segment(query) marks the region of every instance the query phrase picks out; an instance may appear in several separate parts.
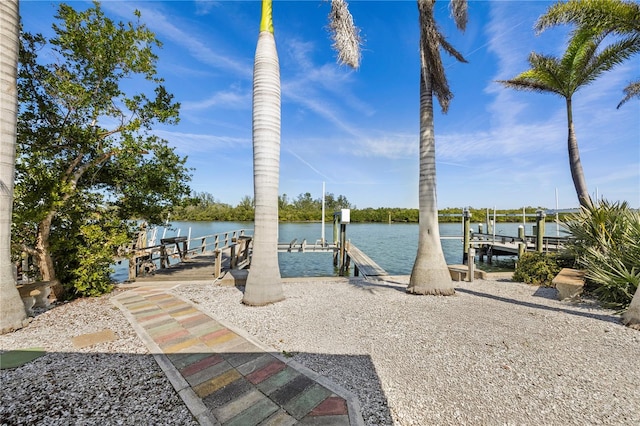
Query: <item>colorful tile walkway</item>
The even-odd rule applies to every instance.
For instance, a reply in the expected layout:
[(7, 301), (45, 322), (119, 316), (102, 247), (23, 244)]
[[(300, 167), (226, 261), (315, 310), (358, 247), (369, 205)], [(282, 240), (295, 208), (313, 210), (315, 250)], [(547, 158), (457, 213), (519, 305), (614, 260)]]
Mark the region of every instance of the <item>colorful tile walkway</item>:
[(231, 330), (198, 309), (191, 303), (165, 290), (149, 286), (130, 290), (112, 299), (114, 304), (122, 310), (196, 418), (203, 425), (359, 425), (363, 424), (357, 400), (324, 378), (293, 362), (270, 353), (242, 333)]

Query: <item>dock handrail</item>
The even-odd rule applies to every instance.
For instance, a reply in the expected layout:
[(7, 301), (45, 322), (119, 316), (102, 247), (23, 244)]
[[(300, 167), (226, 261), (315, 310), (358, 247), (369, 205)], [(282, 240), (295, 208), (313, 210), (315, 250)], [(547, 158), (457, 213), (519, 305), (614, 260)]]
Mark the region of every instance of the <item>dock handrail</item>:
[[(145, 273), (147, 269), (154, 271), (158, 263), (160, 270), (171, 266), (170, 258), (178, 256), (179, 261), (183, 261), (192, 255), (210, 253), (219, 253), (223, 250), (228, 249), (233, 249), (237, 240), (242, 237), (247, 237), (250, 230), (244, 229), (235, 230), (192, 238), (181, 237), (165, 238), (161, 244), (135, 249), (129, 260), (129, 279), (135, 279), (141, 272)], [(192, 242), (199, 242), (200, 244), (192, 247)]]
[[(515, 242), (534, 243), (537, 237), (532, 235), (527, 235), (523, 238), (516, 236), (509, 236), (498, 234), (492, 234), (472, 232), (472, 238), (476, 238), (480, 240), (494, 242)], [(561, 245), (566, 244), (572, 241), (573, 237), (543, 236), (543, 241), (545, 245), (549, 244), (554, 245)]]

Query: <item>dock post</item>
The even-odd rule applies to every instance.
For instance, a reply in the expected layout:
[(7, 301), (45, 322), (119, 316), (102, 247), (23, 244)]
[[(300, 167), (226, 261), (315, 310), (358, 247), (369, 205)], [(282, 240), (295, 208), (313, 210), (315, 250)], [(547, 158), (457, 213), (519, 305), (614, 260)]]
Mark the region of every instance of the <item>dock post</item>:
[[(336, 246), (340, 247), (341, 245), (338, 232), (339, 226), (339, 212), (334, 212), (333, 221), (333, 241)], [(340, 266), (340, 258), (341, 260), (340, 252), (336, 250), (334, 253), (334, 260), (333, 258), (334, 267)]]
[(344, 276), (346, 271), (345, 270), (347, 253), (346, 255), (346, 224), (341, 222), (340, 227), (340, 276)]
[(166, 245), (164, 243), (160, 248), (160, 267), (161, 269), (166, 268), (169, 266), (168, 254), (166, 249)]
[(137, 258), (134, 253), (134, 255), (133, 256), (129, 258), (128, 263), (129, 261), (128, 277), (129, 281), (135, 281), (135, 279), (137, 275), (137, 268), (136, 261), (137, 263)]
[(536, 213), (536, 252), (543, 252), (543, 243), (545, 231), (545, 217), (546, 215), (544, 211), (538, 210)]
[(486, 220), (487, 230), (487, 234), (492, 234), (493, 232), (493, 224), (489, 214), (489, 210), (487, 207), (486, 212), (486, 217), (485, 215)]
[(470, 231), (471, 214), (468, 209), (464, 209), (463, 212), (463, 264), (467, 264), (469, 257), (470, 236), (471, 230)]
[(523, 225), (519, 225), (518, 230), (518, 237), (520, 240), (518, 244), (518, 258), (522, 257), (522, 256), (526, 250), (525, 234), (525, 230)]
[(214, 279), (218, 279), (221, 275), (222, 269), (222, 250), (217, 248), (214, 252), (215, 261), (214, 264)]
[(468, 251), (468, 279), (469, 283), (474, 281), (475, 267), (475, 248), (471, 247), (470, 247)]

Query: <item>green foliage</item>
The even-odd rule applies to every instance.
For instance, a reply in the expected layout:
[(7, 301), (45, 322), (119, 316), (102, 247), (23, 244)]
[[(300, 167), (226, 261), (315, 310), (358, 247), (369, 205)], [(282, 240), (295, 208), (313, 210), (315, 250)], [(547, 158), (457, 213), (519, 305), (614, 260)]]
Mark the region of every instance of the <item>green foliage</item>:
[[(173, 208), (172, 218), (176, 220), (217, 221), (253, 221), (254, 215), (252, 197), (245, 196), (236, 207), (217, 201), (211, 193), (195, 193), (193, 198), (183, 200), (179, 206)], [(365, 208), (359, 209), (352, 205), (344, 195), (335, 196), (332, 192), (325, 195), (325, 221), (332, 221), (334, 212), (344, 208), (351, 208), (351, 223), (418, 223), (419, 217), (419, 210), (410, 208)], [(313, 199), (310, 193), (305, 193), (292, 200), (287, 194), (279, 195), (279, 221), (284, 222), (321, 221), (322, 198)], [(496, 211), (496, 222), (518, 222), (522, 220), (522, 209), (502, 209)], [(457, 223), (461, 222), (462, 208), (444, 208), (439, 211), (439, 223)], [(488, 216), (493, 221), (493, 209), (482, 208), (478, 209), (470, 208), (472, 223), (484, 223)], [(538, 207), (525, 207), (525, 214), (530, 215), (544, 208)], [(545, 221), (552, 221), (556, 219), (551, 216), (547, 216)]]
[(561, 269), (554, 254), (535, 252), (528, 252), (523, 254), (517, 262), (513, 278), (514, 281), (523, 282), (530, 284), (551, 287), (553, 279)]
[(567, 249), (576, 259), (577, 264), (586, 271), (588, 286), (600, 300), (610, 307), (623, 308), (629, 305), (640, 282), (640, 212), (630, 209), (627, 203), (611, 203), (604, 200), (593, 208), (582, 208), (580, 213), (574, 214), (566, 221), (565, 225), (576, 239)]
[(110, 291), (113, 287), (110, 278), (114, 256), (118, 248), (131, 241), (131, 235), (126, 224), (106, 211), (95, 215), (84, 221), (78, 220), (68, 223), (72, 227), (64, 231), (67, 238), (59, 239), (61, 232), (57, 232), (54, 239), (55, 253), (54, 261), (57, 274), (70, 296), (96, 296)]
[[(42, 277), (56, 277), (75, 294), (90, 295), (100, 294), (110, 288), (108, 269), (116, 247), (130, 232), (124, 224), (132, 218), (144, 219), (151, 224), (161, 223), (164, 212), (188, 194), (189, 171), (185, 166), (186, 159), (179, 157), (167, 143), (149, 132), (159, 124), (176, 124), (179, 107), (156, 73), (157, 57), (152, 49), (160, 45), (154, 34), (141, 23), (116, 23), (106, 17), (97, 2), (84, 11), (77, 11), (64, 3), (59, 6), (53, 37), (48, 39), (41, 35), (22, 33), (18, 81), (19, 105), (15, 196), (12, 239), (17, 252), (23, 251), (35, 256)], [(134, 12), (136, 22), (141, 14)]]

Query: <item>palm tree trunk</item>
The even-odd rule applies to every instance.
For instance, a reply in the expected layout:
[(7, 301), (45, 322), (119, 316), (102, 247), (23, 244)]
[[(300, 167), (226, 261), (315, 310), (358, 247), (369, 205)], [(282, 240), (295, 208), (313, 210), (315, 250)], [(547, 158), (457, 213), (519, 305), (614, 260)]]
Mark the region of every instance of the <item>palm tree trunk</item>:
[(437, 204), (436, 179), (435, 146), (433, 102), (430, 73), (423, 69), (420, 80), (420, 156), (419, 199), (419, 225), (418, 248), (407, 291), (416, 294), (443, 295), (453, 295), (455, 291), (442, 249), (439, 232)]
[(570, 169), (574, 185), (580, 205), (588, 208), (592, 206), (592, 202), (588, 191), (582, 166), (576, 137), (572, 115), (572, 102), (571, 97), (567, 97), (566, 102), (568, 125), (568, 149)]
[(16, 129), (17, 117), (17, 87), (16, 83), (19, 41), (19, 9), (18, 0), (2, 0), (0, 4), (0, 49), (2, 56), (0, 63), (0, 216), (0, 333), (6, 333), (24, 327), (28, 322), (27, 316), (24, 305), (17, 289), (13, 266), (11, 260), (11, 230), (15, 164)]
[(623, 324), (636, 329), (640, 330), (640, 285), (636, 291), (630, 304), (628, 308), (622, 316), (622, 320)]
[(281, 276), (278, 261), (277, 245), (278, 241), (278, 200), (280, 145), (280, 124), (281, 118), (279, 65), (272, 24), (271, 0), (262, 0), (262, 18), (254, 65), (253, 102), (253, 162), (255, 215), (252, 258), (243, 299), (244, 304), (258, 306), (276, 302), (284, 299)]

